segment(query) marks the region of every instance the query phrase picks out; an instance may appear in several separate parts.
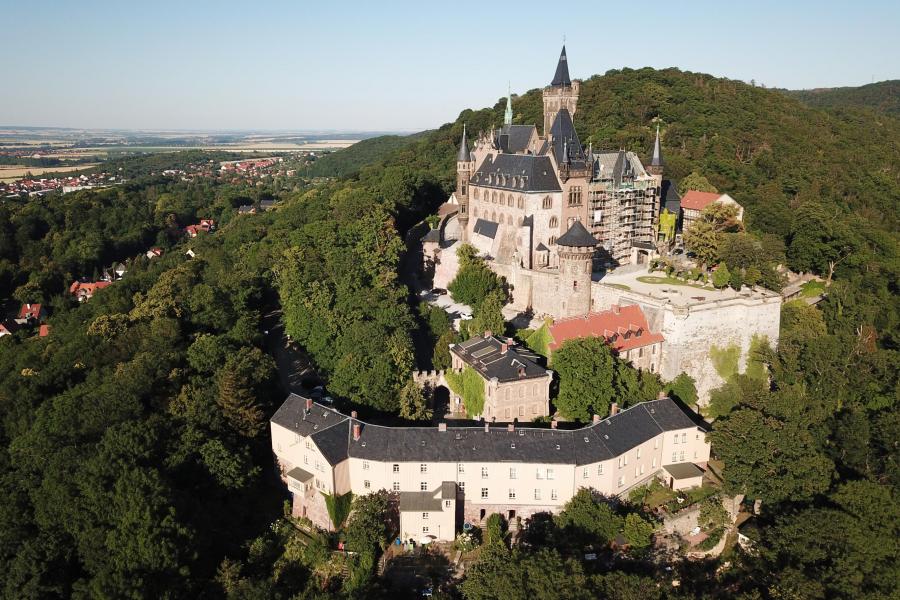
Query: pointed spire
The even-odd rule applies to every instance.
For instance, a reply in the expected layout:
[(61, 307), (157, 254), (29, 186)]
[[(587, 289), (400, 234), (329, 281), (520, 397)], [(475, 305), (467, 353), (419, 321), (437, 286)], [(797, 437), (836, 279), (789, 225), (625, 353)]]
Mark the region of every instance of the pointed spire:
[(556, 87), (561, 86), (572, 86), (569, 74), (565, 45), (563, 45), (554, 77), (550, 85)]
[(660, 130), (659, 123), (657, 123), (656, 135), (653, 152), (651, 160), (650, 166), (663, 166), (663, 160), (661, 155), (660, 134)]
[(508, 85), (508, 91), (506, 107), (504, 118), (504, 124), (508, 126), (512, 124), (513, 113), (511, 103), (511, 92), (509, 82)]
[(466, 125), (464, 124), (463, 132), (457, 159), (457, 162), (470, 162), (471, 159), (466, 135)]

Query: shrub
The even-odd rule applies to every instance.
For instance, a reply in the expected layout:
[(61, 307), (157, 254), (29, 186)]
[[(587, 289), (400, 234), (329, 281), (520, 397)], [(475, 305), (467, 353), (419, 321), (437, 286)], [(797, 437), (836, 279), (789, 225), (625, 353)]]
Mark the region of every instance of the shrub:
[(710, 532), (707, 538), (697, 544), (697, 549), (701, 551), (708, 551), (714, 548), (720, 541), (724, 533), (724, 528), (720, 527)]

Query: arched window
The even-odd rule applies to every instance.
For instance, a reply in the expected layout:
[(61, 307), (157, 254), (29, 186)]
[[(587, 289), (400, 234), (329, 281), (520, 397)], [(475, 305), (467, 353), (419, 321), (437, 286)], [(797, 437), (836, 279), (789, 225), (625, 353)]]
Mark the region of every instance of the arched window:
[(496, 222), (497, 222), (496, 210), (491, 213), (491, 221)]
[(549, 240), (549, 245), (555, 245), (556, 243), (557, 237), (555, 236), (551, 236)]
[(517, 221), (517, 225), (520, 227), (522, 226), (523, 222), (523, 218), (521, 217), (519, 217)]
[(473, 208), (473, 215), (476, 219), (478, 216), (478, 212), (477, 208)]
[(551, 209), (553, 205), (553, 202), (551, 197), (550, 196), (546, 196), (543, 200), (543, 208), (546, 209)]
[(511, 226), (512, 224), (512, 219), (511, 215), (507, 215), (506, 222), (507, 220), (507, 224)]
[(496, 191), (495, 191), (491, 193), (491, 199), (492, 203), (496, 204), (497, 200), (497, 195)]
[(549, 227), (552, 228), (557, 228), (558, 226), (558, 219), (556, 216), (552, 216), (549, 222)]
[(524, 207), (524, 201), (522, 196), (519, 196), (517, 203), (517, 205), (519, 209), (523, 209)]
[(473, 198), (477, 200), (479, 197), (479, 192), (478, 188), (474, 188), (473, 191)]
[(507, 204), (509, 207), (513, 207), (514, 203), (514, 199), (512, 195), (510, 193), (507, 198)]

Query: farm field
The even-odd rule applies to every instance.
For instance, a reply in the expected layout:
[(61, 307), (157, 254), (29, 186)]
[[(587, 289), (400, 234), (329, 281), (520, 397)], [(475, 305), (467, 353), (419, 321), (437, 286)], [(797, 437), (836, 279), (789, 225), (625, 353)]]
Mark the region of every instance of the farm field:
[(85, 170), (97, 166), (98, 162), (73, 166), (41, 167), (28, 167), (15, 165), (7, 166), (0, 166), (0, 182), (11, 182), (20, 179), (29, 173), (33, 176), (38, 177), (46, 173), (68, 173)]

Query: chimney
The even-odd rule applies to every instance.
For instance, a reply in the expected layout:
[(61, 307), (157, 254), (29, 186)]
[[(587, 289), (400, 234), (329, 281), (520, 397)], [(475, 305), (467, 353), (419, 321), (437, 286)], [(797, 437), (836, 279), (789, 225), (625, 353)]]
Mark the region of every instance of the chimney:
[(501, 354), (506, 354), (509, 348), (509, 347), (508, 343), (505, 343), (505, 342), (501, 344), (501, 348), (500, 350)]
[(351, 418), (356, 419), (358, 415), (357, 411), (353, 410), (352, 412), (351, 410)]
[(594, 414), (593, 417), (593, 424), (596, 424), (600, 422), (601, 418), (599, 414)]
[(440, 422), (438, 428), (439, 432), (446, 432), (447, 430), (447, 423), (445, 422)]
[(507, 336), (506, 341), (509, 346), (511, 346), (515, 345), (515, 341), (514, 338), (510, 337), (508, 337)]
[(610, 416), (615, 416), (619, 411), (618, 403), (614, 402), (612, 402), (610, 408)]
[(667, 397), (667, 393), (666, 392), (661, 390), (658, 394), (657, 400), (658, 399), (660, 400), (668, 398)]
[(519, 367), (518, 370), (518, 374), (519, 378), (524, 378), (526, 375), (526, 371), (524, 367)]
[(311, 411), (313, 402), (314, 401), (310, 398), (306, 398), (306, 404), (305, 409), (307, 413)]
[(353, 439), (354, 441), (358, 441), (360, 437), (361, 429), (361, 425), (358, 423), (354, 423), (353, 426)]
[(615, 304), (611, 307), (614, 314), (619, 315), (620, 313), (620, 306), (616, 304)]
[(554, 419), (552, 420), (551, 421), (551, 428), (552, 430), (556, 430), (558, 425), (558, 421)]
[(484, 339), (488, 339), (488, 338), (492, 337), (492, 332), (489, 330), (485, 330), (484, 335)]
[(515, 426), (513, 423), (509, 423), (507, 427), (507, 431), (511, 433), (515, 431)]
[(485, 433), (489, 433), (490, 429), (490, 423), (486, 422), (485, 421), (484, 428)]

